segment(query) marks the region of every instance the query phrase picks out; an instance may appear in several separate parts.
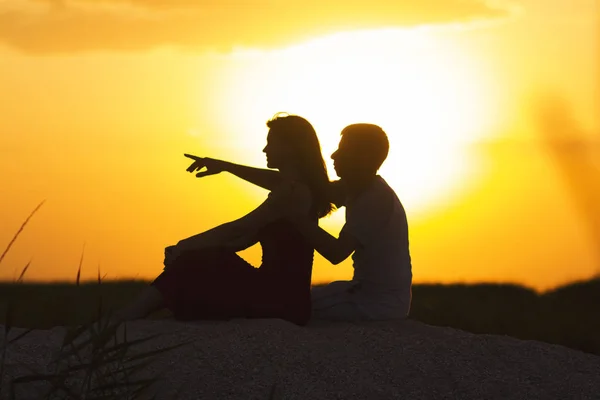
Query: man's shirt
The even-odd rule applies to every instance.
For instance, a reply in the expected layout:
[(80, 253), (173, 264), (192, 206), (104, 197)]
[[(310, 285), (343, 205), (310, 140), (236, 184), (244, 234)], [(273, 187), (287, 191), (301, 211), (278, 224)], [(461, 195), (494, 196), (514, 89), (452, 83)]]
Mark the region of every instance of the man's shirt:
[(411, 260), (409, 248), (407, 217), (404, 208), (392, 188), (378, 175), (368, 189), (346, 203), (346, 222), (340, 234), (349, 233), (360, 243), (352, 256), (354, 271), (352, 282), (357, 282), (356, 299), (373, 317), (382, 318), (407, 315), (410, 307), (412, 276)]

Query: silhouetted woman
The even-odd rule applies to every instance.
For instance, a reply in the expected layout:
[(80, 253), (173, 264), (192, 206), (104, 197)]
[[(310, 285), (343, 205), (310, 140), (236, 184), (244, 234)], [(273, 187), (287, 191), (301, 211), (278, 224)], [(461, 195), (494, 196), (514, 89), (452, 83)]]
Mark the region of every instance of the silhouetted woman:
[[(118, 322), (141, 318), (164, 306), (171, 310), (175, 318), (182, 320), (249, 318), (281, 318), (300, 325), (306, 324), (310, 317), (310, 287), (314, 250), (284, 217), (288, 212), (301, 213), (315, 221), (331, 212), (334, 207), (327, 199), (326, 192), (329, 181), (319, 142), (314, 129), (308, 121), (298, 116), (278, 114), (268, 122), (267, 146), (262, 150), (266, 155), (268, 168), (279, 169), (282, 182), (261, 205), (243, 217), (182, 241), (165, 249), (165, 269), (135, 301), (116, 313), (113, 319)], [(251, 246), (258, 242), (262, 245), (262, 265), (256, 269), (235, 253)], [(289, 199), (293, 199), (294, 209), (289, 211)], [(197, 157), (197, 167), (203, 160)]]

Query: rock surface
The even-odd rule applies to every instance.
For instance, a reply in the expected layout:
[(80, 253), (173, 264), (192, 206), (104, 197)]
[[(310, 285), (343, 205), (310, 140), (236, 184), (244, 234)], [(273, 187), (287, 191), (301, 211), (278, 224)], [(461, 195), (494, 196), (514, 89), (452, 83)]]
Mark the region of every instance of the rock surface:
[[(152, 389), (159, 399), (269, 399), (274, 389), (273, 399), (600, 399), (600, 357), (559, 346), (495, 335), (477, 335), (450, 328), (436, 327), (412, 321), (365, 323), (336, 323), (314, 322), (306, 327), (299, 327), (281, 320), (235, 320), (227, 322), (200, 322), (186, 323), (169, 320), (146, 320), (127, 323), (127, 338), (131, 340), (155, 334), (160, 336), (135, 348), (134, 353), (157, 349), (184, 342), (189, 344), (158, 355), (153, 362), (140, 373), (144, 377), (162, 376)], [(34, 331), (8, 346), (2, 397), (7, 398), (7, 382), (28, 372), (25, 366), (43, 371), (58, 348), (65, 333), (64, 327)], [(18, 388), (17, 399), (39, 398), (39, 386), (28, 384)], [(24, 330), (14, 329), (8, 337), (14, 337)]]

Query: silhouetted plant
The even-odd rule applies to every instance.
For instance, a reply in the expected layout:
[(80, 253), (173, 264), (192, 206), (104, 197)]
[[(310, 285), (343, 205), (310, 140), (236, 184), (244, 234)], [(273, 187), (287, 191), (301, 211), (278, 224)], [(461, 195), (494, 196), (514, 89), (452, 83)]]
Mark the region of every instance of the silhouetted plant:
[[(26, 331), (24, 333), (9, 341), (9, 335), (12, 329), (14, 310), (14, 304), (9, 300), (5, 306), (5, 310), (4, 333), (0, 350), (0, 393), (1, 393), (4, 380), (6, 357), (7, 348), (9, 344), (21, 338), (32, 330)], [(13, 244), (14, 244), (25, 227), (33, 216), (41, 207), (44, 204), (45, 200), (39, 203), (25, 220), (8, 244), (4, 251), (0, 256), (0, 265), (8, 253)], [(29, 262), (22, 271), (18, 280), (20, 282), (29, 268), (30, 262)]]
[[(155, 338), (159, 335), (128, 341), (126, 325), (111, 323), (110, 313), (104, 315), (102, 307), (102, 297), (100, 295), (96, 317), (89, 323), (67, 330), (59, 351), (49, 367), (50, 371), (32, 371), (27, 375), (17, 377), (12, 380), (10, 387), (10, 397), (16, 399), (18, 388), (22, 385), (29, 385), (35, 383), (46, 383), (49, 387), (44, 394), (39, 394), (38, 398), (55, 399), (136, 399), (147, 391), (160, 378), (135, 378), (136, 374), (152, 363), (155, 356), (187, 344), (181, 343), (161, 349), (132, 354), (132, 348)], [(30, 333), (34, 329), (28, 329), (11, 339), (8, 339), (14, 325), (15, 303), (10, 298), (5, 307), (4, 333), (0, 349), (0, 393), (2, 395), (8, 346)], [(44, 202), (41, 202), (28, 217), (14, 236), (0, 257), (2, 261), (31, 218)], [(76, 286), (79, 287), (84, 254), (83, 250), (76, 276)], [(23, 269), (15, 283), (21, 284), (30, 265), (31, 260)], [(119, 341), (117, 331), (123, 326), (123, 341)], [(102, 281), (98, 267), (97, 284), (101, 285)]]
[[(14, 399), (19, 385), (45, 382), (50, 386), (42, 396), (48, 399), (106, 399), (110, 398), (127, 399), (137, 399), (160, 379), (156, 377), (149, 378), (136, 377), (136, 374), (151, 364), (155, 356), (187, 344), (181, 343), (164, 348), (138, 353), (130, 352), (134, 347), (160, 336), (152, 335), (144, 338), (128, 341), (126, 326), (124, 324), (123, 341), (119, 341), (117, 332), (122, 324), (112, 324), (107, 321), (96, 326), (94, 323), (69, 330), (65, 336), (59, 352), (52, 364), (54, 368), (49, 372), (42, 373), (36, 372), (14, 379), (11, 386), (11, 395)], [(87, 337), (82, 338), (87, 332)]]

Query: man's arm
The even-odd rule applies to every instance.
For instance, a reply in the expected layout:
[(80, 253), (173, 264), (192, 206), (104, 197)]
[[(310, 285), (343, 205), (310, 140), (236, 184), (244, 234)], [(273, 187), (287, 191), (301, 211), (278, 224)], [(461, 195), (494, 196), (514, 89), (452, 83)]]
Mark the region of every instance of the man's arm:
[(330, 262), (335, 265), (339, 264), (354, 252), (359, 245), (358, 240), (344, 230), (340, 233), (340, 237), (336, 238), (318, 226), (318, 224), (305, 218), (299, 216), (289, 217), (294, 225), (314, 248), (320, 254)]

